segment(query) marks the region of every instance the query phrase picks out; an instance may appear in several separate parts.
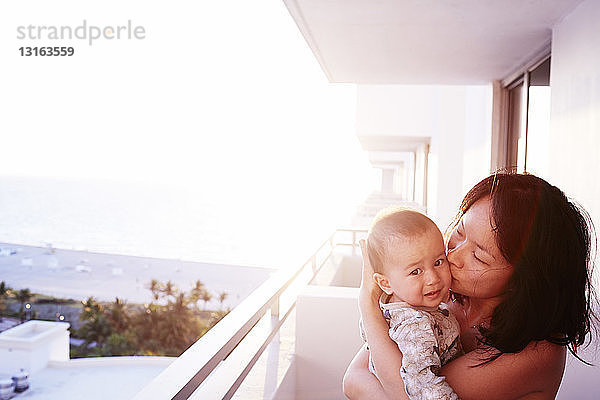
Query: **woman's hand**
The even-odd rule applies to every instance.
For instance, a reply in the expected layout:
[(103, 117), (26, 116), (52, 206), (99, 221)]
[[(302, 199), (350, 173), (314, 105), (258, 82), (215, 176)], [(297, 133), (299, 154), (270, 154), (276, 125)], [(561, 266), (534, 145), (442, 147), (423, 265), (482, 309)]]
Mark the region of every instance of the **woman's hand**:
[(366, 241), (362, 239), (359, 243), (362, 251), (363, 262), (362, 279), (359, 295), (359, 307), (372, 359), (378, 374), (378, 380), (367, 379), (370, 374), (364, 354), (357, 358), (358, 362), (353, 362), (348, 371), (348, 383), (345, 387), (349, 393), (360, 393), (364, 395), (350, 396), (354, 398), (400, 399), (404, 400), (408, 399), (400, 373), (402, 362), (402, 355), (395, 342), (390, 339), (388, 333), (388, 326), (379, 307), (379, 298), (383, 292), (373, 279), (374, 272), (369, 260)]
[(366, 240), (362, 239), (359, 243), (361, 250), (363, 262), (361, 284), (359, 294), (359, 307), (361, 315), (364, 319), (364, 315), (370, 313), (379, 311), (379, 299), (383, 292), (382, 291), (373, 278), (374, 271), (368, 256)]

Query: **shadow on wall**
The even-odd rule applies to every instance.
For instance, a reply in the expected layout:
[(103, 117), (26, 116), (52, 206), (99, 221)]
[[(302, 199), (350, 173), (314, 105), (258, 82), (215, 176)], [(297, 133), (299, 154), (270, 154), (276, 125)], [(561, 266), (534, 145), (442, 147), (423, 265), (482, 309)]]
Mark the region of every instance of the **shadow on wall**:
[(334, 276), (330, 284), (331, 286), (335, 286), (357, 288), (360, 286), (361, 277), (362, 261), (362, 257), (344, 255)]

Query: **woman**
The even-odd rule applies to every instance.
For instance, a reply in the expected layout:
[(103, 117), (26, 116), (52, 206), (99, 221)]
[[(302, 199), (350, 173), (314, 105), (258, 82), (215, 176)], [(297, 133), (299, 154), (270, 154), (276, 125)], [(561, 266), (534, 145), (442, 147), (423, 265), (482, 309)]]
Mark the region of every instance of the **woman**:
[[(578, 346), (584, 343), (595, 318), (590, 307), (595, 298), (591, 284), (591, 265), (592, 225), (586, 213), (568, 200), (559, 189), (532, 175), (498, 173), (483, 180), (473, 187), (463, 200), (447, 244), (447, 256), (453, 278), (451, 286), (453, 300), (450, 306), (461, 326), (461, 338), (466, 354), (444, 366), (440, 372), (461, 399), (554, 399), (564, 371), (567, 348), (575, 354)], [(364, 265), (359, 305), (373, 361), (378, 372), (379, 380), (368, 371), (368, 353), (363, 348), (355, 357), (344, 376), (344, 392), (351, 399), (407, 399), (400, 373), (402, 355), (388, 336), (387, 325), (378, 308), (379, 290), (371, 278), (372, 272), (367, 257), (363, 257)]]

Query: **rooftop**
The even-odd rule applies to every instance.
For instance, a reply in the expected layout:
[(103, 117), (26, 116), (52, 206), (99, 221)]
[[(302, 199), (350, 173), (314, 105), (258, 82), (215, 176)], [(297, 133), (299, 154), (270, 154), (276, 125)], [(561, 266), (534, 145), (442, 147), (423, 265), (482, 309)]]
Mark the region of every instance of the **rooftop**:
[(172, 362), (175, 358), (165, 357), (103, 357), (99, 358), (76, 359), (63, 362), (52, 362), (44, 369), (29, 376), (30, 389), (18, 395), (14, 399), (48, 400), (76, 400), (85, 399), (94, 400), (117, 399), (130, 399)]

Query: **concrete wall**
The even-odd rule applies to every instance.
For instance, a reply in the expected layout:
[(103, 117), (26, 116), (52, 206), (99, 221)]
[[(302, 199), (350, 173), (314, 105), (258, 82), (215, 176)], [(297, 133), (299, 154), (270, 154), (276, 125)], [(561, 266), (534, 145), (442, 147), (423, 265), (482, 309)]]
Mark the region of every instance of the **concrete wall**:
[[(566, 194), (584, 206), (591, 216), (597, 229), (600, 229), (600, 165), (598, 158), (600, 151), (600, 32), (600, 2), (596, 0), (588, 0), (583, 2), (554, 27), (553, 32), (551, 71), (551, 108), (550, 135), (548, 143), (549, 158), (547, 179), (552, 183), (564, 190)], [(570, 355), (558, 399), (596, 399), (600, 390), (599, 348), (593, 346), (581, 355), (587, 361), (594, 363), (596, 367), (588, 367)], [(600, 287), (600, 273), (596, 267), (596, 287)]]
[[(600, 165), (598, 158), (600, 151), (600, 41), (600, 2), (596, 0), (587, 0), (582, 3), (554, 27), (553, 32), (551, 76), (551, 121), (550, 126), (548, 179), (585, 207), (593, 218), (596, 228), (600, 230)], [(597, 269), (596, 279), (600, 276)]]
[(600, 367), (598, 363), (600, 360), (600, 353), (595, 345), (590, 347), (578, 350), (578, 355), (587, 362), (594, 364), (593, 366), (588, 366), (570, 354), (567, 357), (565, 370), (560, 388), (556, 398), (558, 400), (569, 400), (573, 399), (582, 400), (595, 400), (599, 398), (600, 394), (600, 382), (598, 378), (600, 375)]
[(342, 381), (344, 372), (352, 359), (362, 344), (359, 334), (358, 325), (359, 315), (357, 298), (359, 289), (354, 288), (314, 286), (307, 286), (298, 298), (296, 309), (296, 341), (295, 356), (296, 378), (296, 400), (340, 400), (345, 399), (342, 390)]
[(443, 229), (455, 214), (460, 200), (467, 190), (480, 179), (489, 174), (491, 137), (491, 86), (418, 86), (396, 85), (358, 85), (357, 98), (357, 136), (381, 135), (390, 136), (431, 137), (427, 198), (428, 212)]
[(333, 278), (330, 283), (331, 286), (336, 286), (357, 288), (360, 287), (362, 267), (362, 258), (359, 256), (343, 256)]

